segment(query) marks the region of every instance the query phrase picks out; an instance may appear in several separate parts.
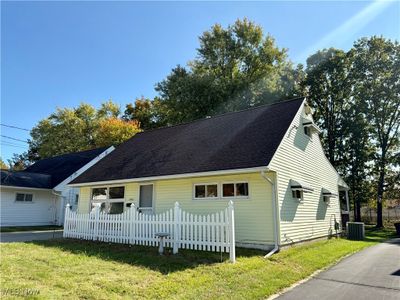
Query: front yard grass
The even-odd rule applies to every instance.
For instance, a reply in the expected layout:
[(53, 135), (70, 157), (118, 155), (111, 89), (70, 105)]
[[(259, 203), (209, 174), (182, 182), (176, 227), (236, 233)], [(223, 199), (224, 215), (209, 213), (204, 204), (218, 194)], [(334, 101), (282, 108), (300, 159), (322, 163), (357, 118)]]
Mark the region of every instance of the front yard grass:
[(263, 259), (264, 251), (237, 249), (237, 264), (230, 264), (226, 254), (181, 250), (178, 255), (159, 256), (156, 248), (132, 246), (73, 240), (56, 240), (25, 243), (11, 243), (1, 244), (1, 298), (15, 298), (19, 291), (33, 290), (40, 293), (30, 298), (47, 299), (127, 299), (144, 298), (155, 299), (258, 299), (267, 297), (310, 275), (317, 270), (334, 263), (343, 257), (394, 236), (393, 230), (369, 230), (366, 241), (351, 241), (336, 238), (299, 245), (284, 250), (268, 259)]

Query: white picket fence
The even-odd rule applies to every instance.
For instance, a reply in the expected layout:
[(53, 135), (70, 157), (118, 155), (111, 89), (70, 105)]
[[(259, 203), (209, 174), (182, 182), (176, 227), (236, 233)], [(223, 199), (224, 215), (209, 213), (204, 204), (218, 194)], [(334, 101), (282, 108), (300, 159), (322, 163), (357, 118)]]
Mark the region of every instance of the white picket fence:
[(71, 211), (69, 205), (67, 205), (65, 216), (63, 237), (67, 238), (72, 238), (137, 245), (158, 246), (160, 241), (156, 234), (159, 233), (166, 233), (170, 235), (165, 238), (165, 246), (173, 248), (173, 253), (177, 253), (179, 248), (208, 251), (222, 252), (226, 252), (230, 254), (230, 260), (235, 263), (235, 257), (234, 210), (233, 203), (231, 200), (227, 208), (217, 213), (205, 215), (194, 214), (183, 211), (180, 207), (177, 201), (174, 208), (159, 214), (150, 214), (140, 213), (133, 204), (123, 214), (107, 214), (99, 211), (101, 207), (97, 206), (89, 213), (83, 214)]

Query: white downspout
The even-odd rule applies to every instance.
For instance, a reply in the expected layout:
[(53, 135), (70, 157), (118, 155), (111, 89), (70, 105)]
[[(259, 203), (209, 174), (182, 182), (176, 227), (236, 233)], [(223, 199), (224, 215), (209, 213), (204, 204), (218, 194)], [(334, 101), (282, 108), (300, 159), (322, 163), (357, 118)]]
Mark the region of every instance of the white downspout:
[[(52, 194), (57, 197), (53, 197), (53, 207), (54, 211), (53, 218), (53, 222), (56, 226), (57, 225), (59, 224), (59, 219), (56, 225), (57, 214), (57, 207), (56, 203), (57, 198), (58, 197), (62, 198), (62, 195), (58, 193), (54, 190), (52, 190)], [(60, 213), (62, 213), (61, 211)]]
[[(278, 222), (277, 213), (277, 203), (276, 190), (276, 186), (274, 182), (265, 175), (265, 171), (261, 171), (261, 176), (271, 184), (272, 190), (272, 197), (273, 209), (274, 229), (274, 235), (275, 245), (273, 249), (268, 253), (264, 256), (264, 258), (268, 258), (279, 250), (279, 241), (278, 243), (279, 237), (278, 226), (279, 226)], [(266, 171), (269, 171), (268, 167)]]

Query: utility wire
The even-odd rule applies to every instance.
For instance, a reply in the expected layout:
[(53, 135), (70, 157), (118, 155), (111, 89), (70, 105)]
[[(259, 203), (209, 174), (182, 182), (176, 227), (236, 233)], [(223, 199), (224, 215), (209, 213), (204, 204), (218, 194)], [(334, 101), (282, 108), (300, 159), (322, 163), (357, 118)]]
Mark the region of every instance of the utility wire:
[(25, 140), (19, 139), (11, 137), (4, 135), (1, 134), (0, 136), (5, 138), (13, 140), (22, 142), (27, 143), (29, 143)]
[(1, 142), (1, 145), (4, 146), (14, 147), (18, 148), (25, 149), (27, 148), (21, 145), (18, 145), (12, 144)]
[(10, 128), (17, 129), (25, 131), (29, 131), (28, 132), (31, 130), (23, 128), (11, 125), (8, 125), (0, 123), (0, 125), (6, 127)]
[(18, 144), (12, 142), (6, 141), (1, 141), (1, 144), (7, 145), (16, 146), (24, 148), (28, 147), (28, 145)]

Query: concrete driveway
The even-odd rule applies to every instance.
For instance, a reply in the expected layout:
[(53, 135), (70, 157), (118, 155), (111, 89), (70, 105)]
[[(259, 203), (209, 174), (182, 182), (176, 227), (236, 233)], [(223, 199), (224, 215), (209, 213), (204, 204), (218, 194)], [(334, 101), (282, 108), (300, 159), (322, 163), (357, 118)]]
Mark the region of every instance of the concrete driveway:
[(63, 231), (61, 230), (51, 230), (49, 231), (31, 231), (19, 232), (1, 233), (0, 236), (0, 242), (23, 242), (37, 240), (46, 240), (54, 238), (62, 238)]
[(320, 300), (325, 299), (329, 300), (354, 299), (370, 300), (389, 299), (400, 299), (400, 238), (365, 249), (347, 258), (328, 270), (320, 273), (310, 280), (281, 295), (278, 299), (284, 300), (295, 299), (316, 299)]

